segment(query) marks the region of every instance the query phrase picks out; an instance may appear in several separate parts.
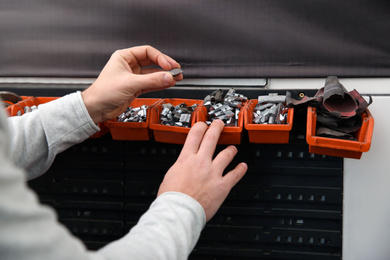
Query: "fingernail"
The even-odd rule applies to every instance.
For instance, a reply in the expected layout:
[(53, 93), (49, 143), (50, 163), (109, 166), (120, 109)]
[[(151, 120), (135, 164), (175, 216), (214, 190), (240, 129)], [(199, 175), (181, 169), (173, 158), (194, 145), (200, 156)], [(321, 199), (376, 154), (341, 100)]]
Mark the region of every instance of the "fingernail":
[(246, 163), (241, 163), (241, 165), (246, 171), (248, 168), (248, 167)]
[(237, 147), (233, 145), (228, 146), (234, 149), (234, 150), (238, 151)]
[(167, 85), (171, 83), (173, 79), (173, 76), (169, 73), (165, 73), (164, 78), (164, 83)]
[(220, 119), (216, 119), (218, 120), (213, 120), (224, 126), (226, 124)]

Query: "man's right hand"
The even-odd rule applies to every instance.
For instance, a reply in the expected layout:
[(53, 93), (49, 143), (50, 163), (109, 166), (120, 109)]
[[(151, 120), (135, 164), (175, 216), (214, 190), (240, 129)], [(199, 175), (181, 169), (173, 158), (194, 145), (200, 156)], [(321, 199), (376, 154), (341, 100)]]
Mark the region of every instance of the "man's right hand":
[(233, 159), (237, 152), (236, 146), (230, 146), (223, 150), (213, 159), (213, 157), (219, 137), (224, 127), (224, 123), (220, 120), (215, 120), (209, 128), (204, 122), (198, 122), (191, 128), (181, 153), (174, 165), (167, 172), (159, 190), (158, 195), (163, 193), (172, 191), (179, 192), (189, 195), (200, 203), (204, 210), (206, 215), (206, 220), (209, 221), (215, 214), (225, 199), (232, 188), (244, 175), (247, 170), (247, 163), (241, 163), (232, 170), (223, 176), (223, 172)]

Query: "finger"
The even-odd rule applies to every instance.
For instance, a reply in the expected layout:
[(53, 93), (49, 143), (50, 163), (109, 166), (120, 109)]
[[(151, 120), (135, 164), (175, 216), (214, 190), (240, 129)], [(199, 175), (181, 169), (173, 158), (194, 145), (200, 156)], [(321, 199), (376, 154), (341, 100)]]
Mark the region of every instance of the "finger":
[(168, 72), (155, 72), (157, 73), (148, 74), (144, 75), (132, 74), (129, 75), (129, 80), (128, 80), (131, 84), (129, 87), (135, 91), (138, 95), (152, 91), (156, 91), (164, 89), (175, 85), (175, 80), (172, 75)]
[[(138, 65), (142, 67), (151, 65), (155, 64), (161, 67), (166, 70), (170, 70), (174, 68), (178, 68), (181, 66), (177, 62), (170, 57), (162, 53), (156, 49), (150, 46), (141, 46), (137, 47), (129, 48), (127, 53), (129, 58), (128, 64), (133, 65)], [(135, 57), (136, 63), (134, 60)]]
[(181, 66), (179, 63), (169, 56), (165, 54), (163, 54), (169, 63), (171, 64), (172, 68), (172, 69), (179, 68), (180, 70)]
[(236, 147), (234, 146), (229, 146), (218, 154), (213, 161), (213, 167), (217, 170), (214, 172), (222, 173), (225, 169), (231, 162), (237, 153), (238, 152)]
[(245, 163), (240, 163), (234, 169), (230, 171), (224, 176), (223, 177), (224, 180), (228, 186), (229, 190), (230, 189), (236, 185), (242, 178), (245, 174), (248, 168), (247, 164)]
[(149, 74), (157, 72), (161, 72), (163, 71), (159, 68), (145, 67), (147, 68), (141, 68), (140, 73), (138, 73), (142, 75)]
[(191, 153), (195, 153), (195, 155), (198, 151), (204, 135), (207, 130), (207, 125), (203, 122), (196, 122), (191, 128), (189, 132), (183, 147), (181, 154), (185, 155)]
[(183, 78), (183, 74), (179, 74), (175, 76), (174, 77), (175, 81), (179, 81), (183, 80), (184, 76)]
[[(145, 75), (145, 74), (149, 74), (157, 72), (161, 72), (162, 70), (158, 68), (142, 68), (140, 72), (140, 74)], [(181, 73), (175, 76), (174, 77), (175, 80), (177, 81), (181, 81), (183, 78), (183, 74)]]
[(204, 136), (204, 137), (200, 146), (198, 154), (205, 157), (206, 158), (212, 158), (213, 155), (215, 151), (217, 143), (219, 139), (221, 133), (224, 127), (224, 125), (223, 121), (218, 119), (213, 121), (209, 128)]
[[(163, 54), (156, 49), (150, 46), (138, 46), (136, 47), (135, 47), (119, 50), (113, 54), (117, 53), (132, 67), (134, 67), (139, 66), (137, 67), (148, 66), (154, 64), (158, 64), (157, 60), (158, 60), (159, 56), (163, 56)], [(163, 59), (161, 62), (166, 66), (167, 66), (168, 62), (164, 62)]]

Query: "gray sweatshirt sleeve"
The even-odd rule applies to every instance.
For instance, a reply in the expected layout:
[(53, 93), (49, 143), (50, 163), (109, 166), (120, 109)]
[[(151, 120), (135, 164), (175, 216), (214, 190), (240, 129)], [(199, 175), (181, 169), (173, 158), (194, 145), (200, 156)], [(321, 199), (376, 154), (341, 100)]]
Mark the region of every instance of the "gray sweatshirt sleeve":
[(17, 166), (26, 170), (28, 179), (33, 179), (43, 174), (51, 165), (56, 155), (75, 144), (80, 143), (99, 130), (90, 117), (84, 104), (80, 92), (77, 92), (47, 103), (40, 105), (36, 111), (24, 114), (23, 116), (17, 116), (8, 118), (9, 130), (11, 134), (11, 145), (10, 149), (11, 157)]
[[(123, 238), (109, 244), (100, 250), (95, 252), (88, 251), (80, 240), (75, 237), (63, 226), (57, 221), (57, 217), (53, 209), (40, 204), (35, 193), (27, 187), (25, 171), (14, 164), (12, 156), (19, 158), (19, 165), (25, 169), (34, 171), (29, 177), (35, 177), (44, 172), (50, 165), (56, 154), (70, 146), (85, 139), (97, 130), (86, 112), (79, 94), (72, 94), (56, 102), (52, 102), (39, 108), (38, 113), (18, 119), (9, 127), (10, 131), (16, 130), (18, 136), (24, 140), (9, 139), (7, 124), (3, 111), (0, 112), (0, 258), (6, 260), (16, 259), (21, 260), (61, 259), (86, 260), (113, 259), (117, 260), (134, 259), (186, 259), (194, 247), (205, 224), (205, 213), (200, 204), (192, 198), (184, 194), (172, 192), (162, 194), (153, 203), (149, 209), (142, 217), (137, 225)], [(62, 118), (51, 123), (46, 120), (54, 118), (53, 113), (58, 115)], [(28, 134), (23, 134), (23, 128), (16, 127), (26, 127), (24, 131), (28, 130), (33, 131)], [(18, 146), (13, 148), (10, 154), (10, 143)]]
[(186, 259), (194, 247), (206, 222), (206, 217), (202, 206), (195, 200), (189, 196), (178, 192), (168, 192), (159, 196), (152, 204), (148, 212), (143, 215), (136, 226), (132, 228), (126, 236), (119, 240), (112, 243), (97, 252), (102, 255), (107, 259), (119, 260), (126, 259), (138, 260), (149, 259), (177, 260)]

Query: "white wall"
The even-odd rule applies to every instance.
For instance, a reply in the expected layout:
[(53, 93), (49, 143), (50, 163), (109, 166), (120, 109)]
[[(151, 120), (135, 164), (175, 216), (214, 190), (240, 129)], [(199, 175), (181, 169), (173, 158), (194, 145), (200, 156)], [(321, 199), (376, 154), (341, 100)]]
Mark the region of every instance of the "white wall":
[(390, 97), (381, 96), (379, 97), (374, 97), (374, 101), (369, 108), (375, 120), (373, 137), (370, 150), (362, 156), (361, 160), (347, 159), (344, 160), (344, 205), (343, 228), (343, 260), (390, 260), (390, 146)]
[[(375, 95), (369, 109), (375, 121), (371, 147), (369, 151), (363, 154), (361, 160), (351, 159), (344, 159), (344, 194), (343, 227), (343, 260), (390, 260), (390, 78), (361, 78), (346, 79), (340, 78), (340, 82), (349, 90), (357, 89), (360, 94), (364, 95), (368, 94)], [(320, 89), (324, 84), (326, 79), (271, 79), (268, 89)]]

